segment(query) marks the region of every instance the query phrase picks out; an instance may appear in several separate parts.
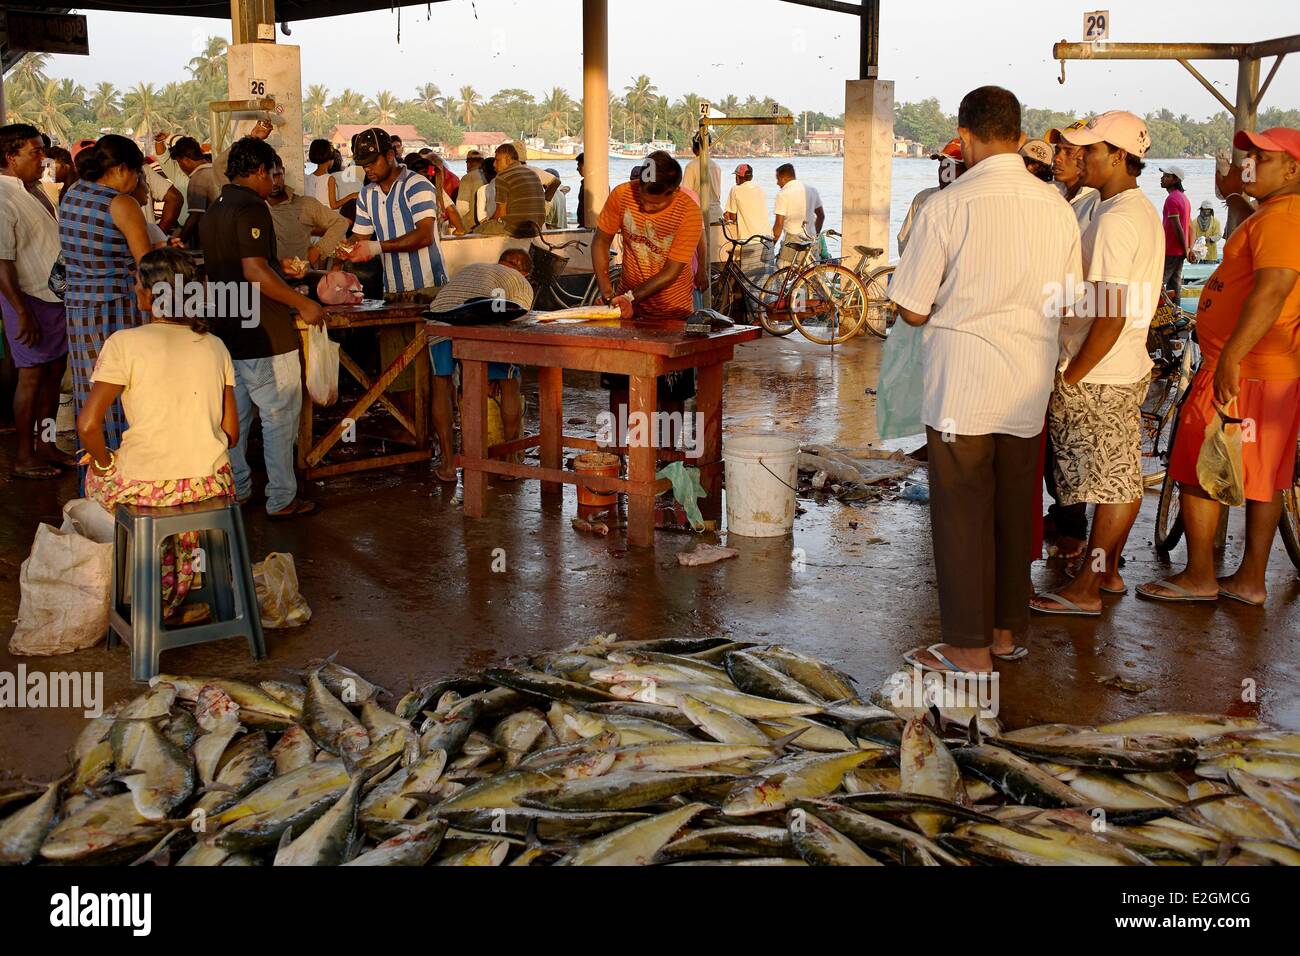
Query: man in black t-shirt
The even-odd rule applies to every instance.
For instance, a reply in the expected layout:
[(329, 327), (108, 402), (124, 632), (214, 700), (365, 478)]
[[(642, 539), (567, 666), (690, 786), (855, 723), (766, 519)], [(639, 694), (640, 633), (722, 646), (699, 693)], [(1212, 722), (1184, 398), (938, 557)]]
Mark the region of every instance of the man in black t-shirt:
[(199, 223), (199, 236), (207, 270), (209, 307), (214, 330), (230, 351), (235, 373), (235, 394), (239, 415), (239, 439), (229, 453), (239, 501), (251, 497), (251, 474), (246, 458), (247, 436), (255, 407), (261, 420), (267, 476), (266, 509), (273, 519), (315, 512), (316, 503), (298, 497), (294, 463), (294, 447), (302, 401), (302, 379), (295, 316), (315, 326), (326, 321), (322, 307), (289, 286), (280, 275), (273, 221), (266, 200), (272, 189), (272, 171), (278, 161), (274, 149), (262, 139), (247, 136), (230, 147), (225, 173), (230, 181)]

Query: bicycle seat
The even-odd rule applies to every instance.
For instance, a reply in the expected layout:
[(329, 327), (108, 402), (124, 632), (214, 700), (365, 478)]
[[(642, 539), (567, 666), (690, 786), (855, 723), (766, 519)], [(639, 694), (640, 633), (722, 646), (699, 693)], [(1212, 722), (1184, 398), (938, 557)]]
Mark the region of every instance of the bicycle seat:
[(872, 247), (861, 245), (855, 245), (854, 250), (859, 254), (868, 258), (877, 258), (884, 254), (884, 249), (877, 247)]
[(787, 239), (784, 244), (787, 247), (793, 250), (801, 250), (809, 248), (811, 244), (811, 241), (801, 240), (789, 240)]

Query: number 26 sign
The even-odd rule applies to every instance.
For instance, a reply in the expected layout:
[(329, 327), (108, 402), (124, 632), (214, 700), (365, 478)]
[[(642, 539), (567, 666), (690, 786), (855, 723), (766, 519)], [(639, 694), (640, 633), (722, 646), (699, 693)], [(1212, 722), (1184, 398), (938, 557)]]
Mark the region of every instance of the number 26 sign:
[(1109, 39), (1109, 10), (1100, 10), (1085, 13), (1084, 18), (1083, 39), (1088, 42)]

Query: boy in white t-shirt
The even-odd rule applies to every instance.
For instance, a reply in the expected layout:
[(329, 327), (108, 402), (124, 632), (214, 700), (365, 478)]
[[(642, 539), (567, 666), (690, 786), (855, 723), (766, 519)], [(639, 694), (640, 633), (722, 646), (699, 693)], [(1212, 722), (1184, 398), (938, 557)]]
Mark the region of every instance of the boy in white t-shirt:
[(1144, 122), (1132, 113), (1112, 110), (1060, 135), (1064, 141), (1082, 148), (1083, 184), (1098, 189), (1101, 197), (1092, 219), (1082, 234), (1083, 286), (1072, 315), (1061, 322), (1061, 361), (1047, 415), (1055, 452), (1055, 476), (1060, 504), (1093, 503), (1097, 506), (1081, 570), (1067, 587), (1035, 597), (1030, 606), (1044, 614), (1096, 616), (1101, 612), (1101, 593), (1124, 593), (1126, 588), (1117, 565), (1144, 496), (1141, 465), (1141, 408), (1147, 392), (1152, 363), (1146, 348), (1146, 335), (1159, 300), (1163, 271), (1163, 229), (1160, 216), (1136, 183), (1151, 141)]
[[(763, 190), (753, 179), (753, 167), (744, 162), (734, 169), (735, 185), (728, 194), (724, 216), (726, 222), (730, 224), (725, 232), (741, 242), (754, 236), (771, 237), (771, 227), (767, 218), (766, 198)], [(750, 243), (742, 248), (740, 264), (747, 272), (770, 260), (771, 243), (759, 241)]]

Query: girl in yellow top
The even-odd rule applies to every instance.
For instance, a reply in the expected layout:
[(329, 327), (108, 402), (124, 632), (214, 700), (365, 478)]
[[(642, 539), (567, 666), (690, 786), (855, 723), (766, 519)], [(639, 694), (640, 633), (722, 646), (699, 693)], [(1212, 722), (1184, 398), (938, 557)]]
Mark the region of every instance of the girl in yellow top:
[[(135, 292), (137, 307), (152, 320), (146, 325), (114, 332), (104, 343), (91, 377), (92, 387), (76, 424), (87, 457), (86, 494), (111, 512), (119, 504), (162, 507), (234, 495), (234, 483), (227, 452), (238, 438), (238, 415), (234, 395), (234, 371), (229, 353), (220, 339), (208, 333), (206, 309), (186, 309), (176, 293), (201, 288), (195, 264), (186, 252), (171, 247), (149, 252), (140, 260)], [(175, 535), (163, 545), (162, 600), (165, 617), (175, 617), (192, 585), (197, 531)], [(120, 395), (127, 423), (119, 448), (110, 451), (105, 441), (104, 416)], [(203, 317), (183, 317), (197, 310)]]

